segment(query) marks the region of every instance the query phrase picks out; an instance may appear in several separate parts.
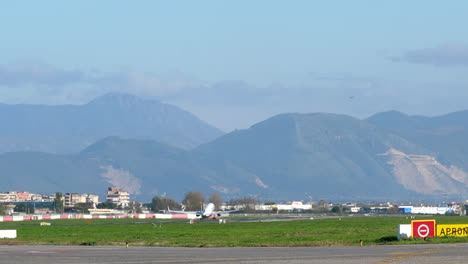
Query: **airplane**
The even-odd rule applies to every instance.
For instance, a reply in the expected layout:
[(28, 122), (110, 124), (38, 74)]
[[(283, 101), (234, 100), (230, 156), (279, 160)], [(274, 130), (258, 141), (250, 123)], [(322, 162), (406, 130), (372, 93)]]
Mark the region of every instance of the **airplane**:
[(173, 213), (195, 214), (197, 218), (205, 219), (206, 218), (212, 219), (216, 219), (226, 213), (236, 212), (240, 210), (220, 211), (215, 211), (215, 206), (213, 203), (209, 203), (205, 208), (203, 211), (179, 211), (171, 210), (168, 206), (168, 212)]

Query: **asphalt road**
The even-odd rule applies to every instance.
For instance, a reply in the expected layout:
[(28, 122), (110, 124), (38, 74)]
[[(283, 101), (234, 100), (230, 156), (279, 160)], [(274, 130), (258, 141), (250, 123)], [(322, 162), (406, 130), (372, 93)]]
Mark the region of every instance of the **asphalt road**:
[(137, 264), (162, 263), (264, 263), (272, 264), (287, 263), (355, 264), (360, 263), (387, 264), (396, 263), (429, 264), (442, 263), (447, 264), (468, 263), (468, 244), (438, 244), (434, 245), (409, 245), (387, 246), (339, 247), (302, 247), (280, 248), (172, 248), (150, 247), (102, 247), (68, 246), (0, 246), (0, 264), (24, 263), (47, 264), (80, 264), (87, 263), (120, 264), (126, 263)]

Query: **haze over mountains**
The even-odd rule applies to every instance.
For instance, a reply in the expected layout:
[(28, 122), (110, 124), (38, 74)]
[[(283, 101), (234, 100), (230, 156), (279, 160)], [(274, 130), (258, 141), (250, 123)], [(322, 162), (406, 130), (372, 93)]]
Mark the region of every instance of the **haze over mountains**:
[[(11, 106), (1, 105), (0, 119), (6, 131), (0, 132), (0, 140), (7, 143), (16, 135), (15, 145), (2, 144), (3, 151), (31, 149), (68, 154), (54, 154), (38, 152), (11, 152), (0, 155), (0, 170), (3, 174), (0, 189), (50, 193), (57, 192), (84, 192), (102, 194), (109, 185), (119, 186), (130, 191), (140, 199), (149, 199), (154, 195), (166, 194), (170, 197), (181, 198), (186, 191), (220, 192), (229, 197), (252, 195), (270, 199), (305, 199), (307, 195), (317, 199), (390, 199), (400, 200), (428, 195), (455, 195), (466, 196), (468, 189), (468, 154), (467, 147), (468, 111), (433, 118), (418, 116), (410, 116), (397, 112), (380, 113), (363, 120), (344, 115), (322, 113), (304, 114), (281, 114), (256, 124), (248, 129), (234, 131), (225, 135), (192, 115), (175, 107), (124, 95), (113, 94), (99, 98), (84, 106), (22, 106), (21, 111)], [(38, 121), (39, 113), (49, 113), (49, 118)], [(15, 123), (8, 113), (14, 113), (19, 120)], [(97, 141), (86, 148), (86, 141)], [(37, 129), (37, 137), (29, 137)], [(41, 145), (37, 139), (46, 139)], [(14, 129), (6, 125), (15, 124)], [(81, 146), (80, 151), (71, 152)]]

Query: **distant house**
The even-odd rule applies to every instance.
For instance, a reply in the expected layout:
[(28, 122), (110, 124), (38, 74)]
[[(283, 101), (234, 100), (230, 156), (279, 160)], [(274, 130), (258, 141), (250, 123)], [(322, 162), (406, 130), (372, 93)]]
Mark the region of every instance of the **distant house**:
[(0, 193), (0, 202), (18, 202), (27, 201), (31, 200), (31, 194), (27, 192), (23, 192), (12, 191), (8, 192), (4, 192)]
[(70, 208), (74, 207), (78, 205), (87, 205), (83, 207), (90, 208), (95, 208), (96, 205), (99, 201), (99, 197), (96, 195), (87, 194), (71, 193), (66, 193), (64, 196), (64, 204), (65, 208)]
[(54, 197), (49, 196), (51, 195), (32, 194), (34, 193), (24, 192), (14, 191), (11, 191), (7, 192), (0, 192), (0, 203), (7, 203), (14, 202), (12, 203), (23, 202), (48, 202), (53, 201)]
[(116, 204), (124, 208), (129, 206), (130, 199), (130, 195), (128, 191), (121, 190), (120, 188), (116, 187), (109, 187), (107, 192), (106, 201), (106, 202)]

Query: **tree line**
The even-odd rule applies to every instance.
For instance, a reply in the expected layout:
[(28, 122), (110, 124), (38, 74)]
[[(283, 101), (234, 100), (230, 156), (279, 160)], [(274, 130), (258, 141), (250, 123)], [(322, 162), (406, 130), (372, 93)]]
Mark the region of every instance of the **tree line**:
[[(163, 196), (156, 196), (152, 198), (151, 206), (151, 210), (155, 212), (161, 211), (165, 211), (169, 209), (174, 210), (181, 210), (181, 209), (189, 211), (202, 211), (206, 203), (214, 203), (216, 210), (220, 210), (224, 202), (221, 195), (217, 193), (212, 194), (206, 199), (204, 193), (197, 191), (191, 191), (186, 193), (181, 203), (178, 202), (174, 199)], [(259, 204), (259, 200), (251, 197), (243, 197), (245, 198), (233, 199), (226, 202), (226, 205), (234, 207), (235, 206), (242, 206), (244, 212), (251, 212), (255, 211), (255, 204)]]
[(222, 206), (223, 202), (221, 195), (216, 193), (210, 195), (206, 201), (204, 194), (198, 191), (191, 191), (186, 193), (181, 203), (177, 202), (175, 199), (162, 196), (157, 196), (153, 197), (151, 204), (151, 210), (156, 212), (159, 211), (164, 211), (169, 209), (174, 210), (181, 210), (181, 209), (189, 211), (199, 211), (203, 210), (206, 202), (214, 204), (217, 209), (218, 209)]

